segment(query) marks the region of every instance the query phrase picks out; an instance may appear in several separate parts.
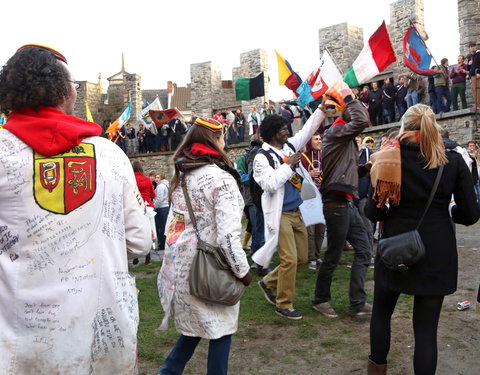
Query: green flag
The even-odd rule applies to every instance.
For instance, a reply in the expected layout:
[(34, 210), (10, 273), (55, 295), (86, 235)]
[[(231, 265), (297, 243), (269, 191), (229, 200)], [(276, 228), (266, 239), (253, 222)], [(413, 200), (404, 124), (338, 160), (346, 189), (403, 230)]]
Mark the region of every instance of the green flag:
[(265, 95), (264, 82), (264, 74), (263, 72), (254, 78), (249, 79), (247, 78), (237, 78), (235, 82), (235, 86), (236, 98), (237, 101), (244, 100), (249, 100), (253, 99), (257, 97), (261, 97)]

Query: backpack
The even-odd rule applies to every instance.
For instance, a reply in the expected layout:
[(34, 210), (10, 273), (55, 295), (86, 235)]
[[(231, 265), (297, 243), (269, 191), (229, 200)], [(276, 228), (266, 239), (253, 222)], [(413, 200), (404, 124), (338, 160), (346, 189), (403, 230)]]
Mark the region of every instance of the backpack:
[[(255, 180), (253, 177), (253, 170), (248, 172), (249, 177), (250, 185), (249, 184), (252, 200), (257, 209), (262, 210), (261, 198), (264, 191), (261, 187)], [(260, 147), (256, 154), (261, 154), (265, 155), (271, 167), (274, 168), (274, 162), (271, 152), (267, 151)], [(293, 145), (289, 142), (286, 143), (295, 153), (296, 151)], [(282, 161), (279, 162), (282, 164)]]

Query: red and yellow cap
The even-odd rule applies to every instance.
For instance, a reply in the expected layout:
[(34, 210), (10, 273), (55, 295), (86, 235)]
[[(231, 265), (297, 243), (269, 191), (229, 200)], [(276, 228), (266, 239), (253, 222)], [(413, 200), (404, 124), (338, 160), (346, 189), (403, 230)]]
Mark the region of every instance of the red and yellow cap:
[(67, 60), (60, 52), (53, 48), (45, 45), (35, 44), (27, 44), (22, 46), (16, 51), (18, 52), (30, 47), (39, 48), (50, 52), (53, 53), (56, 58), (61, 61), (68, 65)]
[(194, 123), (194, 125), (201, 126), (213, 132), (221, 132), (223, 128), (223, 124), (220, 122), (214, 119), (208, 118), (197, 118)]

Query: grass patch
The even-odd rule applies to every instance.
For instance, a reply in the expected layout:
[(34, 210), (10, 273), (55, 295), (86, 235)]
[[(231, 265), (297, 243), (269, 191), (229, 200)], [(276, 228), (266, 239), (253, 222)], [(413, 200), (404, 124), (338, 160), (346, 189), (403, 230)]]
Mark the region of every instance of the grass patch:
[[(292, 321), (281, 317), (275, 314), (274, 307), (267, 303), (257, 283), (260, 278), (254, 273), (252, 284), (247, 288), (240, 307), (239, 329), (234, 338), (239, 345), (245, 344), (248, 350), (249, 343), (259, 339), (273, 339), (281, 337), (288, 341), (293, 341), (298, 345), (302, 345), (303, 341), (315, 343), (316, 350), (328, 352), (341, 349), (345, 341), (338, 337), (353, 336), (357, 334), (345, 324), (344, 319), (348, 314), (349, 302), (348, 296), (350, 271), (347, 265), (352, 263), (352, 254), (344, 253), (334, 274), (331, 288), (332, 298), (331, 302), (332, 306), (340, 315), (340, 319), (331, 319), (324, 317), (311, 308), (311, 301), (314, 295), (316, 279), (316, 272), (309, 269), (305, 266), (300, 269), (297, 275), (296, 290), (294, 305), (303, 315), (303, 321)], [(179, 336), (174, 327), (173, 321), (170, 321), (168, 330), (160, 333), (156, 329), (160, 324), (164, 314), (159, 301), (156, 283), (160, 262), (155, 262), (151, 265), (139, 265), (130, 269), (137, 277), (137, 286), (139, 293), (140, 323), (138, 333), (138, 346), (141, 369), (140, 373), (150, 373), (153, 368), (159, 369)], [(282, 359), (282, 363), (291, 364), (294, 357), (301, 357), (307, 360), (311, 353), (308, 348), (300, 347), (293, 349)], [(271, 358), (271, 353), (267, 350), (258, 350), (257, 357), (264, 362), (268, 362)], [(402, 296), (400, 300), (402, 307), (407, 307), (412, 304), (412, 300)], [(325, 330), (333, 330), (337, 333), (333, 336), (326, 336)], [(373, 270), (369, 270), (366, 280), (371, 280), (373, 276)], [(273, 265), (278, 265), (278, 256), (274, 255)], [(373, 294), (369, 291), (367, 300), (371, 303)], [(149, 367), (150, 372), (145, 372), (144, 367)]]

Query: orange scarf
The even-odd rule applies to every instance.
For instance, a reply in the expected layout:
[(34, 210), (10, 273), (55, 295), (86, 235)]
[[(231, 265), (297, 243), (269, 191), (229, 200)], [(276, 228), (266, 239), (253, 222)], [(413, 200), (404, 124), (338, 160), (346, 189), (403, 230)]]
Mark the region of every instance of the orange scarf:
[(393, 140), (389, 142), (382, 143), (381, 150), (371, 155), (372, 167), (370, 173), (372, 185), (374, 189), (373, 199), (377, 202), (377, 207), (381, 208), (387, 204), (399, 205), (400, 201), (401, 183), (401, 166), (400, 141), (407, 140), (412, 143), (420, 143), (420, 131), (406, 131), (399, 136), (398, 140)]

